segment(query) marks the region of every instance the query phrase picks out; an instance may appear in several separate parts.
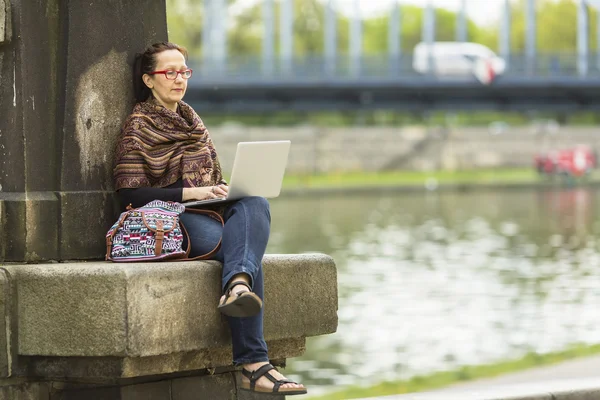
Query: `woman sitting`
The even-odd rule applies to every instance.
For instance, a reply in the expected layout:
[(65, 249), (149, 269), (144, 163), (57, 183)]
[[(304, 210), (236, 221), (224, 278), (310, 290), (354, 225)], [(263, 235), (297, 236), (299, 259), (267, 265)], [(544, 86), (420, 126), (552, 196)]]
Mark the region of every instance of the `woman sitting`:
[[(118, 143), (114, 177), (115, 186), (124, 205), (139, 207), (155, 199), (178, 202), (216, 198), (227, 194), (228, 187), (222, 176), (219, 160), (208, 131), (195, 111), (182, 100), (193, 71), (186, 65), (187, 51), (174, 43), (162, 42), (153, 45), (136, 56), (133, 81), (137, 103), (124, 124)], [(189, 233), (192, 257), (208, 253), (221, 242), (221, 247), (211, 258), (223, 262), (222, 281), (223, 294), (217, 308), (227, 317), (231, 331), (234, 363), (242, 366), (242, 389), (258, 392), (291, 395), (307, 393), (304, 386), (288, 380), (270, 364), (266, 345), (263, 335), (263, 280), (262, 259), (266, 249), (270, 231), (270, 212), (267, 200), (260, 197), (248, 197), (228, 204), (219, 209), (225, 225), (206, 215), (186, 212), (181, 215), (181, 221)]]

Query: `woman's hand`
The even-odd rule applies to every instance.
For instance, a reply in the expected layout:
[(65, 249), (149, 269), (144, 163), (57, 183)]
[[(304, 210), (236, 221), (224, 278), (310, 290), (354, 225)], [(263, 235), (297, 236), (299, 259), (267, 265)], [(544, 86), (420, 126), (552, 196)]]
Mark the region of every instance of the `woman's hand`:
[(215, 186), (200, 187), (190, 188), (183, 188), (182, 201), (185, 202), (195, 200), (202, 200), (218, 198), (225, 197), (228, 192), (228, 185), (217, 185)]

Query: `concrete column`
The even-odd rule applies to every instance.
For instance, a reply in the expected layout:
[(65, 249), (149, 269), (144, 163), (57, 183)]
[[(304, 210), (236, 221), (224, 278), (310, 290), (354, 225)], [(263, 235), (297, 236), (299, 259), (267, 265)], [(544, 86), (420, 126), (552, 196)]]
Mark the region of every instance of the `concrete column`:
[(466, 42), (468, 39), (468, 32), (466, 12), (466, 0), (461, 0), (460, 7), (457, 15), (456, 28), (456, 40), (459, 42)]
[(0, 0), (0, 44), (10, 41), (11, 29), (11, 22), (10, 3), (6, 0)]
[(293, 24), (294, 20), (293, 9), (293, 0), (281, 0), (280, 24), (279, 28), (280, 38), (280, 48), (279, 55), (281, 68), (284, 74), (291, 74), (293, 66), (293, 37), (294, 33)]
[(504, 0), (501, 20), (501, 24), (499, 40), (499, 45), (500, 55), (506, 62), (508, 67), (510, 60), (510, 42), (511, 20), (511, 7), (510, 0)]
[(389, 63), (390, 69), (389, 74), (395, 76), (399, 74), (401, 48), (400, 37), (400, 7), (397, 1), (394, 1), (390, 13), (388, 29), (388, 43)]
[(431, 53), (432, 46), (435, 40), (435, 10), (431, 0), (428, 1), (424, 10), (423, 24), (422, 27), (422, 41), (427, 43), (430, 53), (428, 56), (428, 62), (429, 70), (432, 74), (435, 67), (434, 63), (434, 59)]
[(577, 68), (579, 76), (585, 76), (588, 74), (589, 42), (589, 23), (588, 4), (583, 0), (578, 1), (577, 26)]
[(262, 49), (262, 71), (264, 76), (272, 77), (275, 71), (274, 61), (274, 37), (275, 33), (274, 24), (274, 4), (273, 0), (263, 0), (262, 13), (264, 30), (263, 28)]
[(325, 9), (324, 47), (325, 57), (325, 71), (328, 76), (332, 76), (335, 74), (337, 57), (337, 18), (334, 6), (334, 0), (328, 0)]
[(526, 10), (525, 14), (526, 22), (526, 41), (525, 45), (526, 49), (526, 70), (528, 74), (532, 74), (535, 72), (536, 50), (536, 34), (537, 30), (536, 25), (536, 15), (535, 0), (526, 0)]
[[(112, 188), (112, 162), (117, 137), (125, 118), (134, 105), (130, 72), (135, 52), (141, 52), (149, 44), (167, 39), (165, 0), (148, 1), (142, 0), (105, 0), (101, 2), (78, 2), (22, 0), (10, 2), (13, 25), (10, 30), (18, 40), (5, 41), (0, 47), (0, 181), (0, 261), (33, 261), (102, 258), (106, 248), (99, 240), (115, 220), (119, 209)], [(6, 6), (6, 0), (0, 0), (0, 5)]]
[(362, 21), (360, 13), (360, 0), (354, 0), (353, 7), (353, 15), (350, 24), (350, 41), (349, 45), (350, 49), (350, 72), (352, 76), (357, 76), (360, 74), (362, 53)]
[(202, 53), (203, 73), (209, 75), (213, 69), (214, 63), (214, 51), (212, 43), (212, 27), (217, 20), (214, 18), (213, 7), (213, 0), (204, 0), (203, 5), (203, 11), (202, 42)]

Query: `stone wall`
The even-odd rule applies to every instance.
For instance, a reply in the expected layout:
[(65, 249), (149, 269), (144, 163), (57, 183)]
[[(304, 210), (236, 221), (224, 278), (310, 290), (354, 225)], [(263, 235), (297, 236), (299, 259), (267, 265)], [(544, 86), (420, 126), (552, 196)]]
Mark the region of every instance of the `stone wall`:
[(533, 128), (515, 128), (498, 135), (490, 134), (486, 128), (471, 127), (454, 129), (407, 127), (358, 127), (336, 128), (300, 127), (289, 128), (257, 127), (226, 125), (209, 129), (218, 151), (225, 171), (230, 171), (235, 152), (236, 143), (241, 141), (290, 139), (292, 144), (286, 173), (325, 173), (351, 171), (416, 170), (426, 170), (445, 169), (450, 170), (501, 167), (531, 167), (535, 153), (582, 144), (600, 151), (600, 136), (596, 127), (564, 127), (554, 133), (541, 133)]
[(130, 112), (133, 101), (131, 70), (134, 53), (157, 41), (167, 39), (165, 0), (43, 1), (28, 0), (16, 1), (0, 0), (0, 120), (0, 233), (0, 261), (32, 261), (97, 258), (103, 254), (101, 239), (118, 212), (112, 189), (112, 166), (115, 141), (124, 117)]

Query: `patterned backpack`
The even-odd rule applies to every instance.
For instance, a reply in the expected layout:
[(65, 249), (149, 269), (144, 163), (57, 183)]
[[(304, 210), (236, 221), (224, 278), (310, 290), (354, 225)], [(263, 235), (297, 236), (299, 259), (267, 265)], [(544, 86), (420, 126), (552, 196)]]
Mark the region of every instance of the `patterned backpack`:
[[(186, 211), (190, 212), (206, 214), (218, 220), (223, 224), (223, 220), (219, 214), (213, 211), (192, 209), (186, 209), (181, 203), (155, 200), (141, 207), (135, 208), (128, 207), (127, 211), (123, 212), (116, 223), (110, 228), (106, 235), (106, 260), (117, 262), (133, 262), (167, 260), (165, 259), (190, 260), (188, 256), (191, 249), (189, 238), (185, 229), (179, 220), (179, 215)], [(207, 259), (219, 250), (220, 242), (211, 252), (193, 259)], [(187, 238), (188, 248), (183, 250), (184, 234)]]

